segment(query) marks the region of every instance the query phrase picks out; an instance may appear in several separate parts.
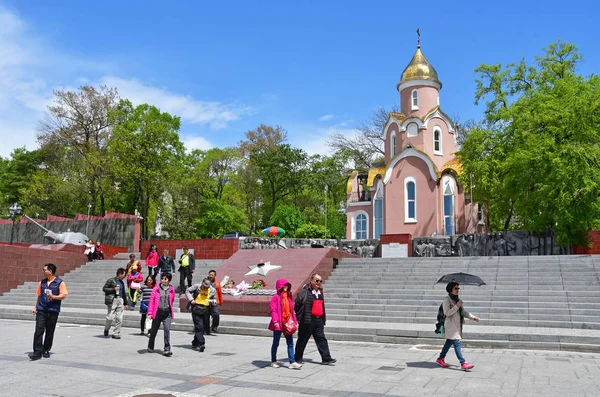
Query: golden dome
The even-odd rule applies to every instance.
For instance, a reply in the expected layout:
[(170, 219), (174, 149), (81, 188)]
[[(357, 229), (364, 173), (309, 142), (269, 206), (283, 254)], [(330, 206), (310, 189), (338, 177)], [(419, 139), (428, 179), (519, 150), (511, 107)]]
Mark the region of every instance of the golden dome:
[(434, 67), (430, 63), (422, 53), (419, 45), (415, 54), (407, 66), (402, 73), (401, 80), (398, 86), (403, 83), (412, 80), (428, 80), (433, 81), (439, 84), (441, 89), (442, 84)]

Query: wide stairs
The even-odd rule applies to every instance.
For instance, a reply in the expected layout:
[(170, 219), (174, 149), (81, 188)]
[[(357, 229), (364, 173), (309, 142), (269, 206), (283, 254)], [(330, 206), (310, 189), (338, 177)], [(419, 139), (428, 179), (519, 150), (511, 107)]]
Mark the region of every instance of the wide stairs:
[[(444, 340), (433, 332), (439, 305), (446, 294), (445, 285), (434, 283), (446, 273), (464, 272), (480, 276), (487, 284), (482, 287), (461, 285), (461, 298), (465, 303), (464, 308), (482, 319), (479, 324), (466, 319), (463, 333), (465, 346), (472, 347), (600, 351), (600, 256), (537, 256), (533, 257), (515, 257), (356, 259), (343, 259), (324, 284), (327, 317), (326, 336), (332, 340), (439, 345)], [(103, 325), (106, 312), (102, 285), (127, 259), (116, 261), (99, 261), (85, 265), (63, 277), (69, 289), (69, 296), (63, 305), (59, 323)], [(0, 318), (25, 319), (32, 320), (31, 309), (35, 300), (36, 283), (27, 283), (0, 297)], [(220, 332), (262, 336), (270, 336), (267, 317), (221, 315)], [(192, 331), (193, 327), (190, 314), (176, 313), (172, 329)], [(140, 316), (137, 309), (125, 313), (123, 326), (138, 329)], [(210, 268), (217, 268), (221, 261), (197, 261), (196, 274), (206, 274)]]

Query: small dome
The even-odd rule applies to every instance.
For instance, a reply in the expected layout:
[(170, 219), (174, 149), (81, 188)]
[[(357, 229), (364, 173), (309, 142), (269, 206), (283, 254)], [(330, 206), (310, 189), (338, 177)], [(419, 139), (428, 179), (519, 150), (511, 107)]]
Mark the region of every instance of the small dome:
[(422, 53), (419, 45), (415, 54), (408, 65), (403, 71), (399, 85), (405, 82), (413, 80), (428, 80), (433, 81), (439, 84), (441, 89), (442, 84), (434, 67), (430, 63)]

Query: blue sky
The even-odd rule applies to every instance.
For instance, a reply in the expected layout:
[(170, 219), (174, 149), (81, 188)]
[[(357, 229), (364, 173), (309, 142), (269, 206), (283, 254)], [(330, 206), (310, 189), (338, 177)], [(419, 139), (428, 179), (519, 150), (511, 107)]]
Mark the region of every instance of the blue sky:
[(53, 88), (75, 89), (82, 84), (117, 86), (121, 95), (137, 104), (149, 103), (182, 118), (181, 138), (188, 149), (232, 146), (245, 137), (244, 133), (262, 123), (286, 128), (289, 143), (310, 153), (328, 154), (326, 140), (333, 131), (349, 134), (379, 106), (388, 108), (399, 102), (396, 84), (416, 48), (416, 28), (420, 27), (422, 50), (437, 70), (443, 85), (439, 102), (446, 113), (463, 121), (482, 118), (483, 106), (474, 106), (474, 68), (482, 63), (510, 62), (532, 57), (558, 38), (578, 45), (585, 58), (579, 73), (586, 75), (600, 72), (600, 30), (597, 25), (598, 5), (591, 1), (505, 1), (501, 3), (431, 1), (424, 3), (381, 1), (299, 1), (288, 4), (280, 1), (242, 2), (177, 1), (173, 2), (136, 1), (0, 0), (0, 140), (0, 156), (7, 157), (15, 147), (36, 148), (37, 125), (52, 97)]

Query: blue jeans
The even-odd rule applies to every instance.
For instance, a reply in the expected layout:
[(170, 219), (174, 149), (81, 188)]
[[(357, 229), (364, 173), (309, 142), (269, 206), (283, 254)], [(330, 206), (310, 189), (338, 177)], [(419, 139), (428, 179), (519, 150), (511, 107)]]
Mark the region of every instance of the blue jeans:
[(451, 346), (453, 346), (457, 357), (461, 365), (465, 362), (465, 360), (462, 354), (461, 349), (461, 340), (459, 339), (446, 339), (446, 341), (438, 358), (439, 359), (445, 359), (446, 356)]
[[(273, 331), (273, 340), (271, 350), (271, 361), (276, 363), (277, 359), (276, 357), (277, 355), (277, 351), (282, 333), (282, 331)], [(285, 336), (287, 347), (289, 363), (295, 363), (294, 356), (294, 351), (293, 336), (291, 335), (289, 336)]]

